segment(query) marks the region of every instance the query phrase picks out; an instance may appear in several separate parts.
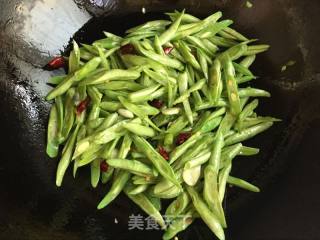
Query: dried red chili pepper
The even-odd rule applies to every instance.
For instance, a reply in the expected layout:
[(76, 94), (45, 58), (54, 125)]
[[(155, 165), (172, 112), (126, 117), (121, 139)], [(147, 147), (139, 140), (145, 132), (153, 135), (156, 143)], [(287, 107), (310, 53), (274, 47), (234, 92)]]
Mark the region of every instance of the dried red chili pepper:
[(88, 97), (82, 101), (77, 105), (76, 110), (76, 111), (78, 115), (82, 113), (88, 106), (90, 102), (90, 98)]
[(191, 132), (183, 132), (185, 133), (180, 133), (177, 138), (176, 141), (176, 145), (180, 145), (185, 142), (185, 141), (191, 137)]
[(160, 109), (163, 105), (163, 101), (157, 99), (153, 99), (155, 100), (150, 101), (150, 105), (156, 108)]
[(57, 56), (47, 63), (47, 64), (44, 68), (47, 70), (53, 70), (58, 69), (64, 67), (65, 67), (66, 63), (66, 62), (63, 56)]
[(173, 47), (164, 47), (163, 49), (165, 54), (167, 55), (170, 54), (170, 53), (173, 49)]
[(105, 161), (102, 161), (100, 164), (100, 169), (102, 172), (106, 172), (108, 170), (109, 166)]
[(169, 155), (167, 151), (161, 146), (158, 146), (158, 151), (162, 157), (166, 160), (169, 160)]
[(136, 52), (134, 46), (131, 44), (128, 44), (121, 46), (120, 49), (121, 54), (125, 55), (126, 54), (135, 54)]

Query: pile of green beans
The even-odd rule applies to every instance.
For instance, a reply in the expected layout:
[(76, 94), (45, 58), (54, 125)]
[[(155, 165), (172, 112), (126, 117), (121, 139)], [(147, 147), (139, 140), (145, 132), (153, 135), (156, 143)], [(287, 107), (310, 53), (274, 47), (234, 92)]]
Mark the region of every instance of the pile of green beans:
[[(249, 156), (257, 154), (260, 149), (244, 146), (242, 142), (268, 129), (277, 119), (270, 117), (258, 116), (255, 110), (258, 105), (257, 97), (271, 97), (267, 91), (250, 87), (250, 82), (257, 77), (249, 70), (258, 53), (266, 51), (270, 46), (261, 44), (252, 44), (257, 40), (250, 40), (229, 26), (234, 22), (230, 20), (220, 20), (223, 13), (217, 12), (202, 20), (184, 12), (167, 13), (171, 20), (161, 20), (151, 21), (127, 30), (124, 37), (105, 32), (105, 38), (95, 41), (90, 45), (84, 44), (80, 46), (73, 40), (73, 49), (67, 59), (68, 71), (66, 75), (53, 77), (48, 82), (57, 86), (48, 93), (46, 99), (54, 101), (50, 113), (47, 138), (47, 154), (51, 157), (58, 157), (59, 148), (62, 149), (56, 175), (56, 185), (61, 186), (66, 171), (73, 163), (73, 174), (76, 178), (77, 169), (90, 165), (92, 187), (110, 182), (110, 189), (98, 205), (98, 209), (106, 208), (122, 191), (156, 221), (166, 231), (162, 239), (170, 239), (191, 224), (194, 219), (200, 217), (220, 240), (225, 238), (223, 229), (227, 226), (222, 203), (225, 197), (225, 189), (228, 184), (259, 193), (259, 188), (244, 180), (231, 176), (232, 163), (237, 155)], [(169, 199), (173, 201), (165, 211), (172, 221), (167, 226), (161, 213), (161, 199)]]

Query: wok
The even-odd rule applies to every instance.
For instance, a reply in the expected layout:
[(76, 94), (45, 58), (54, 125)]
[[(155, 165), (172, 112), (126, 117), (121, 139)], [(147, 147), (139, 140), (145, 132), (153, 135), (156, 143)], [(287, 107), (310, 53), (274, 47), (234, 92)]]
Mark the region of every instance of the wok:
[[(63, 239), (75, 240), (144, 239), (161, 239), (162, 232), (158, 230), (128, 230), (128, 219), (131, 214), (144, 214), (123, 195), (105, 209), (100, 211), (96, 210), (97, 203), (107, 191), (107, 187), (91, 188), (85, 169), (76, 180), (68, 172), (62, 188), (57, 188), (54, 183), (57, 160), (48, 158), (45, 153), (46, 126), (50, 104), (43, 100), (50, 87), (45, 83), (49, 77), (60, 72), (46, 72), (42, 67), (54, 56), (66, 50), (72, 37), (81, 42), (90, 42), (102, 36), (103, 29), (120, 35), (127, 28), (151, 19), (163, 17), (161, 12), (184, 9), (198, 16), (205, 16), (217, 10), (222, 10), (225, 17), (235, 20), (235, 28), (249, 36), (271, 45), (271, 49), (258, 57), (253, 70), (260, 78), (253, 84), (272, 92), (272, 98), (263, 100), (258, 112), (284, 119), (269, 131), (246, 144), (261, 147), (261, 152), (257, 157), (235, 159), (233, 175), (249, 180), (263, 189), (258, 195), (233, 188), (228, 189), (228, 199), (225, 204), (228, 224), (227, 239), (320, 239), (318, 216), (320, 212), (319, 176), (320, 164), (320, 149), (319, 145), (320, 129), (320, 60), (320, 0), (284, 0), (252, 1), (253, 8), (245, 8), (245, 1), (218, 0), (214, 1), (144, 0), (129, 1), (121, 0), (74, 0), (0, 0), (0, 107), (1, 111), (0, 122), (1, 129), (0, 144), (0, 240)], [(201, 221), (197, 221), (178, 237), (181, 239), (213, 239), (213, 235)], [(280, 67), (290, 60), (295, 61), (295, 65), (282, 72)], [(142, 6), (147, 11), (143, 15)]]

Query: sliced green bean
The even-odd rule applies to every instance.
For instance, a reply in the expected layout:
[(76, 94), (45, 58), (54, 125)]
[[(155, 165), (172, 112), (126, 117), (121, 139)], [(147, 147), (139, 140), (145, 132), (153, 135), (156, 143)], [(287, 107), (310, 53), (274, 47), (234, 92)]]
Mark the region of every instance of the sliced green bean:
[(246, 181), (235, 177), (229, 176), (228, 177), (227, 181), (228, 183), (241, 188), (254, 192), (260, 192), (260, 189), (252, 184)]
[(223, 229), (219, 221), (218, 217), (211, 212), (208, 207), (202, 199), (194, 188), (187, 186), (186, 188), (192, 200), (193, 204), (194, 207), (201, 217), (202, 219), (216, 236), (221, 240), (224, 240), (225, 238)]

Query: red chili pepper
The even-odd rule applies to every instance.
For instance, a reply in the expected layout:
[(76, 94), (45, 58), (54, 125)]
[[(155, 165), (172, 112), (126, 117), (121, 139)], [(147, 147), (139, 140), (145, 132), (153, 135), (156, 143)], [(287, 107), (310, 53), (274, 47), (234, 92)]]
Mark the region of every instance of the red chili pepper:
[(121, 54), (125, 55), (126, 54), (135, 54), (136, 52), (134, 46), (131, 44), (128, 44), (121, 46), (120, 49)]
[(102, 172), (106, 172), (108, 170), (109, 166), (105, 161), (102, 161), (100, 164), (100, 169)]
[(78, 115), (82, 113), (88, 106), (90, 102), (90, 98), (88, 97), (82, 101), (77, 105), (76, 110), (76, 111)]
[(169, 160), (169, 155), (167, 151), (161, 146), (158, 146), (158, 151), (162, 157), (166, 160)]
[(186, 140), (190, 138), (192, 134), (190, 133), (192, 132), (183, 132), (185, 133), (180, 133), (177, 138), (176, 141), (176, 145), (180, 145), (186, 141)]
[(45, 69), (49, 70), (53, 70), (58, 69), (64, 67), (65, 67), (66, 63), (66, 62), (63, 56), (58, 56), (54, 58), (45, 66)]
[(164, 47), (163, 49), (165, 54), (167, 55), (170, 54), (170, 53), (173, 49), (173, 47)]
[(150, 105), (151, 105), (156, 108), (160, 109), (163, 105), (163, 101), (157, 99), (153, 99), (155, 100), (150, 101)]

